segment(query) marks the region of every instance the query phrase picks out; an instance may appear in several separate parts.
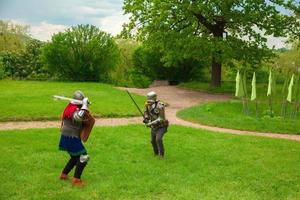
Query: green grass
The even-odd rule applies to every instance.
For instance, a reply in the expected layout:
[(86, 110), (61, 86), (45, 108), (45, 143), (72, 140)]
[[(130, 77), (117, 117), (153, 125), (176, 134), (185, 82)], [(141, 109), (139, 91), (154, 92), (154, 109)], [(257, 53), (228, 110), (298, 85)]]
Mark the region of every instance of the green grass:
[(281, 106), (279, 105), (273, 107), (276, 116), (271, 118), (267, 113), (268, 111), (268, 104), (259, 104), (258, 109), (258, 117), (256, 114), (255, 103), (250, 103), (250, 115), (245, 115), (243, 111), (243, 107), (242, 103), (236, 100), (226, 102), (210, 103), (199, 105), (179, 111), (177, 115), (181, 118), (198, 123), (214, 126), (236, 129), (243, 130), (247, 130), (279, 133), (300, 134), (300, 122), (299, 117), (295, 118), (291, 117), (290, 116), (291, 107), (288, 107), (287, 112), (286, 118), (279, 117)]
[[(63, 95), (71, 98), (75, 90), (82, 90), (92, 103), (90, 109), (94, 115), (105, 117), (116, 117), (135, 116), (139, 114), (126, 92), (115, 89), (109, 85), (98, 83), (68, 82), (50, 82), (28, 81), (16, 81), (2, 80), (0, 83), (0, 89), (1, 93), (0, 98), (0, 111), (1, 109), (0, 121), (34, 120), (52, 120), (59, 119), (62, 112), (67, 103), (64, 101), (54, 101), (52, 95)], [(134, 95), (134, 96), (138, 103), (142, 106), (145, 98), (143, 97)]]
[[(236, 82), (232, 81), (231, 82), (227, 81), (228, 82), (222, 82), (222, 84), (220, 88), (214, 88), (210, 86), (210, 83), (200, 82), (191, 82), (183, 83), (179, 84), (179, 87), (186, 89), (188, 89), (217, 94), (215, 93), (231, 94), (233, 97), (235, 94), (235, 83)], [(257, 83), (256, 89), (257, 91), (257, 100), (260, 101), (264, 101), (262, 102), (268, 101), (267, 92), (268, 84), (266, 83)], [(286, 100), (287, 92), (283, 94), (282, 92), (283, 84), (279, 83), (277, 84), (276, 85), (275, 90), (272, 98), (274, 102), (279, 102), (280, 104), (283, 100), (284, 96)], [(247, 81), (247, 92), (248, 98), (250, 97), (251, 93), (251, 82)]]
[(188, 82), (184, 83), (180, 83), (178, 86), (185, 89), (190, 89), (194, 90), (207, 92), (212, 93), (229, 93), (233, 94), (235, 90), (235, 83), (233, 82), (222, 82), (222, 84), (220, 88), (214, 88), (210, 86), (210, 83), (202, 82)]
[[(257, 93), (258, 111), (256, 115), (255, 102), (250, 102), (249, 99), (251, 92), (251, 84), (247, 82), (248, 104), (250, 108), (250, 112), (248, 115), (244, 115), (242, 99), (238, 98), (229, 102), (217, 103), (209, 103), (204, 105), (200, 105), (180, 111), (178, 116), (186, 120), (208, 125), (243, 130), (247, 130), (269, 132), (281, 133), (300, 134), (300, 123), (299, 116), (290, 115), (291, 110), (295, 110), (295, 105), (287, 105), (287, 109), (284, 117), (282, 117), (282, 103), (286, 101), (286, 94), (282, 92), (283, 85), (278, 83), (272, 97), (272, 109), (273, 111), (272, 118), (267, 115), (268, 111), (270, 114), (269, 97), (266, 96), (268, 85), (265, 83), (257, 83)], [(179, 87), (212, 93), (222, 93), (231, 94), (234, 98), (235, 90), (235, 82), (224, 82), (220, 88), (210, 88), (209, 83), (193, 82), (180, 84)]]
[(165, 136), (166, 160), (160, 160), (152, 156), (151, 148), (149, 140), (149, 130), (142, 126), (130, 125), (132, 126), (110, 127), (96, 128), (92, 134), (86, 146), (91, 157), (82, 177), (87, 182), (87, 186), (83, 188), (73, 188), (70, 183), (58, 180), (59, 174), (68, 158), (66, 153), (58, 151), (57, 145), (59, 137), (58, 129), (0, 131), (0, 145), (1, 151), (0, 168), (1, 176), (0, 199), (20, 200), (35, 199), (58, 199), (62, 200), (77, 199), (91, 200), (96, 199), (207, 199), (300, 199), (300, 147), (299, 142), (278, 139), (262, 138), (250, 136), (240, 136), (225, 134), (219, 134), (201, 130), (176, 126), (172, 126)]

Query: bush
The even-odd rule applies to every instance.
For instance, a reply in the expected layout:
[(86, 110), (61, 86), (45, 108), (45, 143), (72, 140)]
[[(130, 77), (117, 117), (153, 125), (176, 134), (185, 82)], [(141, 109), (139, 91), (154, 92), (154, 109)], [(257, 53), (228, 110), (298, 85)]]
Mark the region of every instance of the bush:
[(4, 65), (2, 56), (0, 56), (0, 80), (4, 78), (5, 76)]
[(116, 65), (119, 60), (119, 53), (118, 48), (112, 37), (108, 34), (91, 25), (80, 25), (68, 29), (64, 32), (61, 32), (52, 36), (52, 41), (43, 47), (43, 58), (49, 70), (55, 75), (63, 79), (81, 81), (101, 81), (106, 82), (110, 81), (109, 73)]
[(25, 49), (21, 51), (17, 52), (15, 51), (7, 52), (9, 51), (3, 52), (1, 54), (2, 66), (4, 73), (3, 71), (3, 76), (8, 76), (15, 79), (23, 79), (37, 77), (42, 75), (44, 77), (49, 77), (49, 74), (44, 68), (40, 58), (41, 50), (43, 43), (37, 40), (30, 40), (26, 45)]
[(200, 62), (192, 59), (183, 59), (179, 61), (173, 63), (173, 65), (167, 66), (165, 62), (162, 59), (163, 55), (157, 50), (150, 49), (144, 46), (140, 46), (142, 47), (137, 48), (133, 55), (133, 62), (134, 66), (133, 71), (133, 76), (140, 76), (142, 75), (148, 77), (149, 81), (158, 80), (168, 80), (169, 82), (176, 83), (194, 80), (204, 80), (203, 66)]
[(152, 80), (148, 77), (144, 75), (140, 74), (131, 73), (131, 74), (130, 78), (134, 87), (142, 88), (146, 88), (149, 87), (149, 86), (152, 82)]
[(112, 82), (114, 85), (123, 86), (135, 87), (131, 78), (132, 76), (131, 72), (133, 68), (133, 55), (139, 44), (137, 41), (130, 39), (117, 39), (116, 42), (118, 46), (120, 53), (120, 60), (117, 65), (114, 69), (110, 74)]

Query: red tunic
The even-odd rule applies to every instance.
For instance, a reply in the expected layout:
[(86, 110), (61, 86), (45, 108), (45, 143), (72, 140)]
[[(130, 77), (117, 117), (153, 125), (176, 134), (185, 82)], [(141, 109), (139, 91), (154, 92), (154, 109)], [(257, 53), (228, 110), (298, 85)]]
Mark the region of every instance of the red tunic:
[(78, 108), (79, 110), (79, 106), (71, 103), (69, 103), (64, 110), (62, 117), (62, 121), (64, 119), (72, 119), (74, 111), (75, 112)]

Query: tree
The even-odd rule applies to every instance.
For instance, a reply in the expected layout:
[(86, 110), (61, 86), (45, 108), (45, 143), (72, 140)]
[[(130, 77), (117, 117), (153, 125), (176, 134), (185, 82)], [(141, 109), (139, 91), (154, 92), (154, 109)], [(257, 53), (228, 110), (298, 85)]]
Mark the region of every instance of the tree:
[(52, 36), (52, 40), (50, 43), (46, 44), (43, 50), (43, 58), (50, 71), (61, 78), (69, 80), (86, 81), (108, 81), (109, 77), (109, 71), (115, 67), (119, 59), (119, 53), (118, 48), (112, 37), (108, 34), (102, 31), (96, 27), (91, 25), (79, 25), (68, 29), (64, 32), (61, 32)]
[(44, 78), (49, 77), (49, 73), (48, 72), (45, 68), (41, 58), (42, 53), (42, 49), (45, 43), (36, 39), (31, 39), (26, 45), (24, 52), (22, 54), (24, 62), (24, 63), (26, 66), (28, 73), (27, 77), (30, 78)]
[(221, 84), (221, 69), (222, 63), (232, 64), (233, 59), (254, 65), (259, 65), (262, 61), (271, 57), (272, 53), (266, 46), (267, 36), (284, 37), (288, 34), (297, 32), (299, 24), (294, 16), (294, 12), (299, 9), (297, 1), (290, 0), (286, 1), (280, 0), (272, 0), (268, 1), (256, 0), (215, 0), (209, 1), (183, 0), (150, 0), (146, 1), (140, 0), (124, 0), (124, 9), (126, 14), (131, 14), (130, 23), (124, 26), (129, 31), (133, 30), (137, 32), (139, 38), (151, 46), (155, 46), (163, 52), (165, 61), (176, 59), (184, 59), (189, 57), (200, 60), (209, 59), (211, 62), (211, 85), (218, 88)]
[(41, 49), (44, 43), (40, 41), (35, 39), (30, 39), (32, 40), (28, 41), (24, 49), (17, 51), (6, 51), (1, 53), (0, 56), (0, 63), (3, 67), (4, 75), (9, 76), (12, 78), (41, 78), (41, 77), (45, 78), (48, 74), (46, 70), (44, 68), (40, 58), (41, 53)]
[(137, 41), (130, 39), (117, 39), (115, 40), (118, 46), (120, 53), (120, 60), (114, 70), (111, 72), (111, 76), (113, 84), (123, 86), (132, 86), (130, 78), (130, 71), (133, 67), (133, 54), (135, 51), (140, 45)]
[(167, 80), (171, 83), (177, 84), (176, 83), (204, 79), (202, 71), (203, 69), (203, 64), (196, 60), (191, 59), (184, 59), (178, 62), (174, 62), (170, 65), (168, 67), (164, 67), (164, 63), (162, 60), (162, 54), (157, 50), (150, 49), (143, 45), (136, 49), (133, 55), (133, 61), (134, 67), (132, 72), (137, 76), (141, 76), (143, 75), (149, 78), (151, 81), (156, 80)]
[(11, 51), (19, 51), (24, 50), (26, 43), (31, 39), (28, 33), (29, 26), (25, 26), (13, 23), (9, 21), (6, 21), (0, 20), (0, 52)]

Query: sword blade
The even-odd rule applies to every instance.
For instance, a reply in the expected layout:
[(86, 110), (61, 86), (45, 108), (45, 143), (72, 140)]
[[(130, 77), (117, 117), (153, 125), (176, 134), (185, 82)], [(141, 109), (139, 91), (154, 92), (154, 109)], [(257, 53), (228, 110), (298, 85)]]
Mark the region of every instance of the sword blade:
[(77, 104), (82, 104), (82, 101), (80, 100), (78, 100), (66, 97), (57, 95), (52, 96), (55, 98), (53, 99), (63, 100), (68, 101), (72, 102), (71, 101)]
[(145, 117), (143, 113), (135, 101), (127, 89), (126, 91), (135, 105), (138, 110), (144, 119), (145, 119)]

